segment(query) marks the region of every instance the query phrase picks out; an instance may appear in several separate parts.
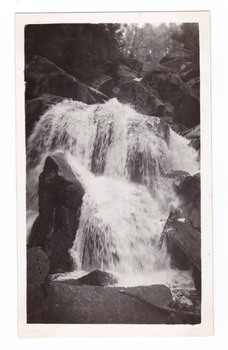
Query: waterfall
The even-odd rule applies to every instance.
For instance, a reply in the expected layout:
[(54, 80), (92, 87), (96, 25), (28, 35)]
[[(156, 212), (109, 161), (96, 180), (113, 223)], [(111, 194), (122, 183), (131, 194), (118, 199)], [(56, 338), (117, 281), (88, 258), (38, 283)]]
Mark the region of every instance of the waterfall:
[(173, 179), (167, 175), (174, 170), (184, 170), (193, 175), (200, 170), (197, 160), (197, 152), (189, 146), (189, 141), (169, 129), (169, 126), (158, 118), (142, 115), (126, 105), (119, 103), (115, 98), (103, 104), (87, 105), (81, 102), (66, 100), (52, 107), (41, 117), (28, 141), (27, 150), (27, 187), (28, 231), (37, 213), (37, 198), (38, 176), (42, 169), (47, 155), (60, 151), (65, 153), (68, 162), (73, 171), (86, 188), (81, 211), (80, 221), (74, 244), (70, 251), (75, 264), (75, 271), (89, 271), (96, 269), (111, 271), (122, 277), (133, 276), (134, 280), (143, 276), (156, 276), (158, 271), (162, 272), (170, 270), (168, 256), (164, 245), (161, 251), (156, 248), (171, 205), (175, 204), (177, 199), (173, 189)]

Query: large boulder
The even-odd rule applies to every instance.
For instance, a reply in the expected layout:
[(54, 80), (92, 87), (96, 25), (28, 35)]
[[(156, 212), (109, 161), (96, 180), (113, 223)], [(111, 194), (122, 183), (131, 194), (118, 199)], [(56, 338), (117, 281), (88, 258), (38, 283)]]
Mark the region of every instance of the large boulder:
[(199, 58), (196, 53), (194, 53), (189, 50), (182, 48), (177, 48), (179, 49), (174, 49), (169, 52), (166, 56), (161, 59), (159, 63), (164, 66), (171, 69), (177, 73), (178, 73), (183, 82), (187, 82), (192, 79), (199, 79)]
[(139, 113), (145, 114), (151, 116), (163, 116), (165, 108), (165, 104), (149, 89), (145, 85), (140, 82), (132, 81), (123, 83), (120, 87), (120, 91), (117, 99), (123, 103), (131, 104)]
[(113, 80), (110, 76), (106, 75), (101, 75), (90, 84), (91, 86), (92, 87), (106, 95), (106, 96), (111, 97), (113, 96), (114, 81)]
[(166, 241), (167, 250), (170, 256), (171, 260), (171, 266), (178, 269), (185, 270), (193, 270), (193, 279), (195, 283), (195, 288), (201, 289), (201, 237), (200, 232), (196, 230), (192, 227), (191, 223), (185, 216), (181, 209), (176, 210), (171, 210), (171, 211), (164, 227), (159, 244), (159, 246), (162, 246), (163, 242)]
[(129, 67), (123, 64), (119, 64), (116, 70), (116, 77), (115, 82), (116, 80), (116, 85), (118, 85), (118, 86), (126, 82), (127, 82), (131, 81), (140, 77), (138, 73), (137, 72), (133, 70)]
[(69, 284), (56, 282), (51, 282), (45, 286), (36, 283), (28, 285), (27, 302), (27, 323), (66, 324), (165, 324), (195, 324), (200, 322), (200, 317), (194, 314), (178, 312), (167, 307), (172, 301), (172, 296), (168, 287), (161, 285), (155, 285), (143, 287), (134, 287), (130, 288), (118, 287), (111, 287), (105, 288), (97, 286), (74, 286)]
[(179, 198), (180, 203), (180, 207), (185, 216), (189, 221), (194, 229), (200, 231), (201, 225), (201, 203), (200, 174), (196, 174), (193, 176), (185, 176), (178, 186), (176, 186), (176, 192)]
[(200, 96), (200, 79), (198, 75), (197, 77), (195, 77), (186, 82), (186, 86), (190, 88), (195, 94), (198, 98), (199, 100)]
[(66, 279), (61, 281), (61, 279), (59, 282), (65, 283), (73, 285), (81, 286), (83, 285), (100, 286), (104, 287), (109, 285), (113, 285), (117, 283), (117, 280), (113, 274), (103, 271), (97, 270), (95, 270), (77, 279)]
[(47, 59), (43, 57), (36, 55), (31, 56), (27, 56), (25, 64), (25, 71), (26, 93), (25, 91), (26, 100), (36, 98), (40, 96), (41, 94), (46, 93), (76, 100), (89, 104), (98, 103), (103, 103), (108, 98), (100, 92), (92, 89), (80, 81), (63, 70)]
[(39, 215), (32, 228), (29, 240), (28, 247), (41, 247), (48, 257), (50, 261), (50, 273), (70, 271), (73, 269), (73, 263), (69, 251), (73, 244), (79, 222), (80, 211), (84, 194), (84, 188), (74, 174), (68, 165), (63, 153), (59, 153), (54, 155), (47, 157), (43, 171), (40, 175), (39, 180), (39, 188), (38, 192), (39, 198)]
[(35, 123), (50, 105), (60, 102), (66, 98), (80, 101), (87, 104), (102, 103), (108, 99), (102, 92), (86, 85), (74, 77), (70, 75), (50, 61), (43, 57), (35, 55), (33, 56), (27, 56), (25, 64), (25, 81), (26, 85), (25, 98), (26, 102), (25, 106), (26, 118), (26, 137), (29, 137), (31, 133)]
[(124, 65), (130, 68), (130, 69), (139, 73), (142, 71), (143, 67), (143, 63), (137, 60), (137, 59), (132, 58), (128, 57), (130, 58), (122, 58), (121, 61)]
[(41, 283), (45, 281), (48, 275), (50, 267), (50, 262), (46, 255), (42, 250), (40, 247), (36, 247), (28, 249), (27, 254), (27, 282), (30, 283), (35, 283), (39, 282)]
[(200, 106), (199, 99), (197, 95), (191, 88), (182, 81), (178, 73), (169, 68), (165, 66), (159, 66), (144, 75), (142, 82), (148, 85), (155, 90), (158, 96), (164, 104), (166, 103), (171, 104), (174, 108), (173, 115), (179, 123), (183, 124), (188, 127), (192, 127), (199, 124), (200, 118)]

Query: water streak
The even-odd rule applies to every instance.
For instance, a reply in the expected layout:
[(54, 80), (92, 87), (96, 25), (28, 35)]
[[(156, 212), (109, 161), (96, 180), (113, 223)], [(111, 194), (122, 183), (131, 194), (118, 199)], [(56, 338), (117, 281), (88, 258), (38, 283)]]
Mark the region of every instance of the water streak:
[[(75, 270), (90, 271), (97, 268), (108, 271), (113, 271), (121, 276), (142, 276), (155, 276), (158, 271), (166, 271), (170, 270), (168, 258), (165, 245), (161, 251), (156, 248), (170, 207), (177, 199), (173, 189), (173, 179), (167, 175), (173, 170), (183, 170), (193, 174), (199, 171), (199, 165), (197, 161), (197, 152), (189, 146), (189, 142), (169, 129), (168, 125), (163, 122), (158, 118), (142, 115), (113, 99), (101, 105), (95, 105), (89, 106), (80, 102), (66, 100), (50, 108), (41, 118), (28, 141), (27, 154), (27, 202), (28, 212), (34, 216), (37, 210), (37, 196), (38, 176), (42, 169), (47, 155), (59, 151), (64, 152), (68, 162), (75, 174), (84, 185), (86, 192), (83, 201), (79, 226), (71, 253), (75, 263)], [(30, 219), (28, 228), (32, 227)]]

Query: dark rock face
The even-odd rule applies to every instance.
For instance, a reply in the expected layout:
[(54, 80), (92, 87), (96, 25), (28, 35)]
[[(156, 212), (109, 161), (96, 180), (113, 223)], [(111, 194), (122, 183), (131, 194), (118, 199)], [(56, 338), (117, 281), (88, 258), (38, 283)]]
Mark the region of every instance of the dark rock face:
[(127, 103), (131, 104), (139, 113), (145, 114), (151, 116), (162, 116), (164, 112), (165, 108), (165, 104), (151, 91), (147, 87), (141, 83), (134, 81), (124, 82), (120, 87), (120, 90), (118, 98), (119, 102)]
[(180, 206), (185, 216), (190, 222), (193, 228), (199, 230), (200, 230), (201, 224), (201, 202), (200, 179), (200, 174), (197, 174), (193, 176), (187, 176), (180, 182), (179, 186), (176, 187), (176, 191), (179, 197), (180, 201)]
[(176, 72), (181, 74), (181, 77), (183, 81), (185, 77), (190, 76), (198, 75), (199, 77), (199, 68), (198, 63), (197, 65), (198, 60), (193, 53), (189, 50), (182, 48), (178, 48), (180, 49), (174, 49), (171, 51), (164, 57), (160, 60), (160, 64), (161, 64), (171, 69)]
[(194, 273), (193, 274), (193, 279), (195, 283), (195, 287), (200, 289), (201, 271), (201, 236), (199, 231), (195, 230), (192, 226), (190, 222), (183, 214), (182, 210), (180, 208), (179, 210), (171, 211), (169, 216), (167, 220), (163, 231), (161, 236), (160, 245), (162, 245), (164, 240), (166, 241), (167, 247), (168, 252), (171, 258), (171, 267), (183, 270), (187, 270), (192, 269)]
[(109, 97), (113, 97), (113, 92), (114, 84), (113, 80), (110, 76), (106, 75), (101, 75), (101, 76), (94, 80), (90, 85), (97, 90), (98, 90), (104, 94)]
[(88, 86), (81, 82), (77, 79), (70, 75), (50, 61), (43, 57), (35, 55), (33, 56), (27, 56), (25, 64), (25, 75), (26, 89), (25, 93), (26, 105), (26, 136), (28, 137), (30, 134), (36, 121), (38, 120), (40, 115), (45, 111), (47, 107), (61, 101), (65, 98), (81, 101), (87, 104), (102, 103), (108, 99), (102, 92)]
[(80, 278), (77, 280), (83, 285), (88, 285), (105, 286), (115, 284), (117, 283), (117, 279), (111, 274), (103, 271), (95, 270), (94, 270), (87, 275)]
[(81, 184), (76, 178), (68, 166), (63, 154), (58, 154), (47, 158), (45, 164), (43, 171), (40, 176), (39, 181), (39, 215), (34, 224), (31, 231), (29, 243), (29, 247), (41, 247), (48, 257), (50, 261), (50, 273), (70, 271), (73, 269), (71, 257), (68, 250), (72, 247), (78, 226), (81, 206), (84, 194), (84, 190)]
[(39, 96), (43, 93), (47, 93), (51, 95), (55, 95), (67, 98), (71, 98), (89, 104), (100, 102), (104, 102), (107, 98), (102, 94), (93, 89), (90, 88), (72, 76), (70, 75), (50, 61), (43, 57), (35, 55), (26, 57), (25, 70), (26, 92), (25, 94), (27, 99), (37, 98)]
[(60, 281), (58, 282), (80, 286), (85, 285), (96, 286), (100, 286), (104, 287), (109, 285), (113, 285), (117, 283), (117, 279), (110, 273), (106, 273), (108, 272), (97, 270), (95, 270), (82, 277), (75, 280), (76, 279), (71, 279)]
[(201, 212), (200, 179), (200, 173), (193, 176), (184, 174), (180, 177), (178, 185), (175, 188), (179, 198), (180, 204), (178, 209), (171, 211), (164, 228), (160, 241), (160, 246), (165, 239), (167, 246), (167, 248), (171, 258), (171, 263), (174, 268), (186, 270), (192, 269), (191, 270), (196, 289), (201, 290), (201, 236), (200, 232), (201, 224)]
[(119, 64), (117, 68), (116, 67), (115, 76), (115, 81), (117, 86), (119, 86), (124, 83), (128, 82), (140, 77), (138, 73), (137, 72), (133, 70), (129, 67), (123, 64)]
[(143, 68), (143, 63), (142, 63), (136, 59), (132, 58), (122, 58), (121, 61), (124, 65), (137, 72), (141, 72)]
[(46, 255), (42, 250), (40, 247), (36, 247), (28, 249), (27, 254), (27, 279), (28, 283), (44, 282), (46, 278), (48, 275), (50, 266), (50, 262)]
[(155, 285), (144, 287), (137, 287), (127, 288), (113, 287), (105, 288), (97, 286), (73, 286), (69, 284), (56, 282), (52, 282), (47, 285), (45, 289), (38, 283), (29, 284), (27, 296), (28, 303), (27, 312), (27, 323), (80, 324), (195, 324), (200, 322), (199, 318), (194, 315), (172, 312), (172, 310), (165, 307), (172, 302), (172, 297), (168, 287), (161, 285)]
[(174, 108), (174, 116), (179, 123), (183, 124), (188, 127), (191, 127), (199, 124), (200, 118), (200, 109), (199, 98), (192, 89), (190, 85), (186, 85), (181, 79), (179, 74), (171, 69), (164, 66), (158, 66), (158, 67), (147, 73), (144, 77), (142, 81), (143, 83), (147, 84), (154, 89), (162, 101), (165, 103), (171, 104)]

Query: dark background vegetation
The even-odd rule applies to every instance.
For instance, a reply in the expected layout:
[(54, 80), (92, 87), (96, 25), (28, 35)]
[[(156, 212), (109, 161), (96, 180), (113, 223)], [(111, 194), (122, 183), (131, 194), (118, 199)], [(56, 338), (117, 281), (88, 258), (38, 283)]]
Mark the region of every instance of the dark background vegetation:
[(143, 72), (148, 71), (158, 64), (161, 59), (174, 49), (185, 49), (190, 51), (195, 64), (199, 66), (199, 31), (197, 23), (186, 23), (179, 25), (172, 23), (167, 25), (163, 23), (158, 26), (146, 23), (141, 28), (136, 24), (61, 24), (27, 25), (25, 29), (25, 55), (39, 55), (45, 57), (50, 60), (70, 74), (76, 77), (87, 84), (104, 72), (110, 73), (110, 71), (120, 59), (128, 57), (136, 59), (143, 63)]

